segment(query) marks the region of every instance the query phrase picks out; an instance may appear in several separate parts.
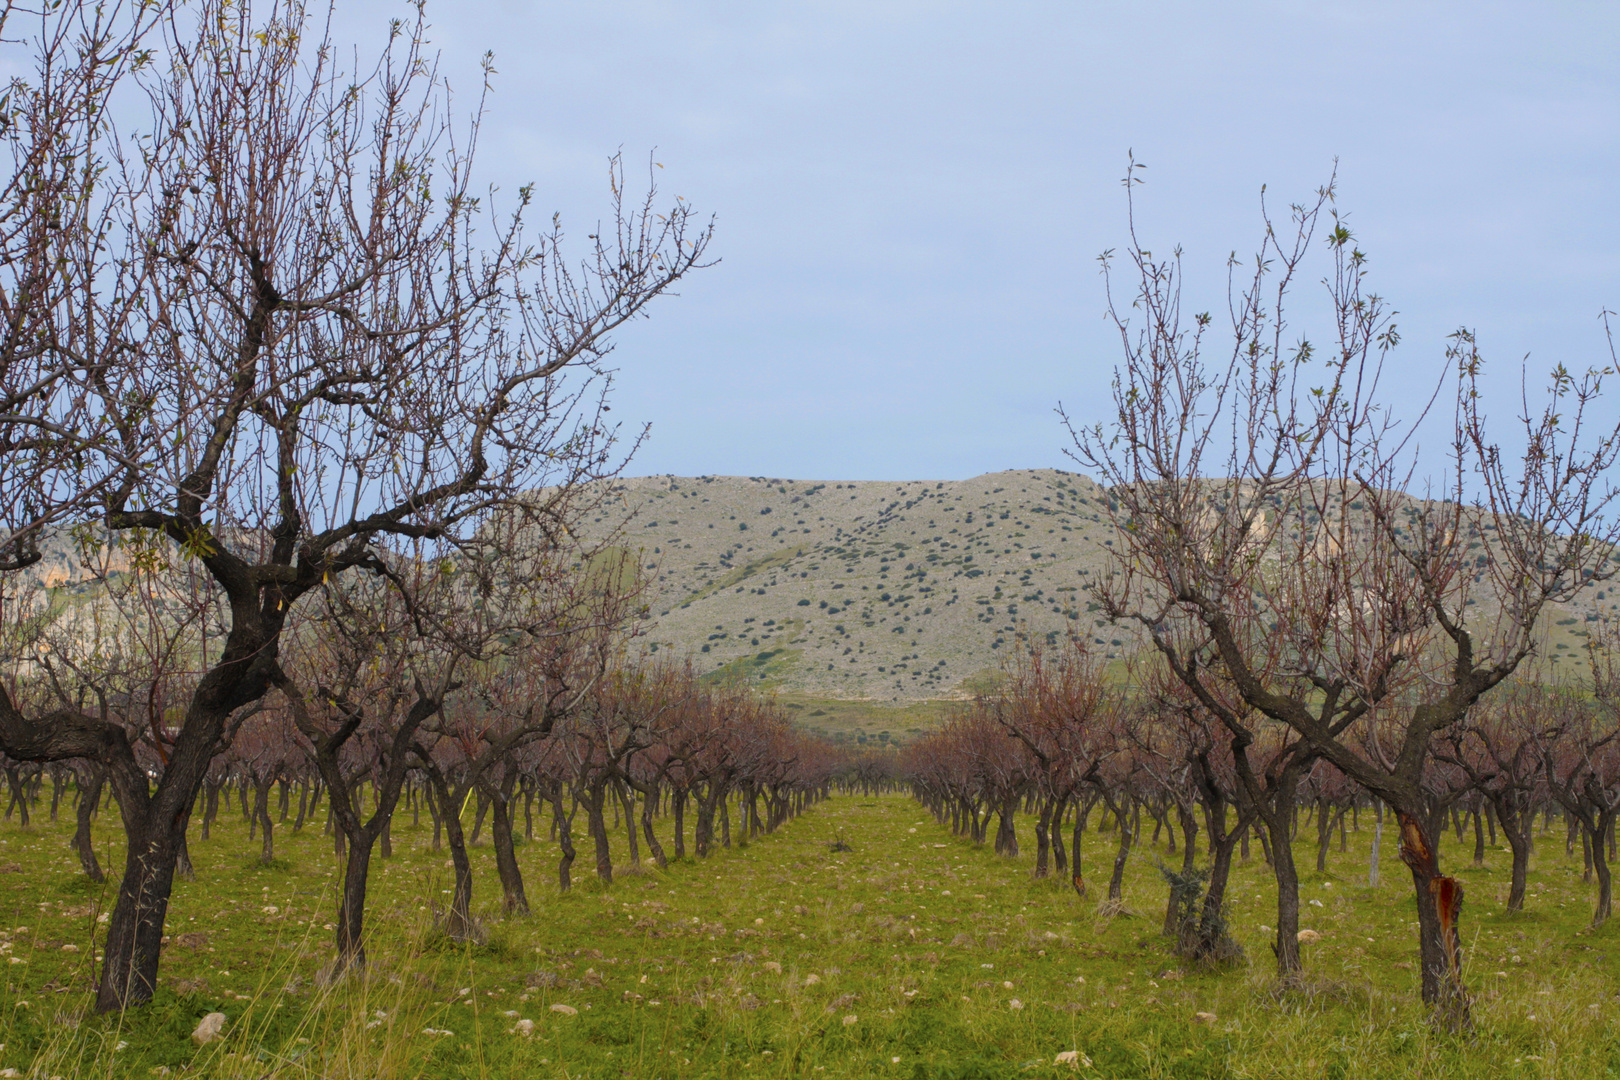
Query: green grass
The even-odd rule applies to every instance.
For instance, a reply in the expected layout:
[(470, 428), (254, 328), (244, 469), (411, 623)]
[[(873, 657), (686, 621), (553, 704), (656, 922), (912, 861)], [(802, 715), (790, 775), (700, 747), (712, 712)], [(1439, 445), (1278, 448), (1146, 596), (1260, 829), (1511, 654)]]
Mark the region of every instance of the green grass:
[[(93, 926), (110, 893), (86, 885), (66, 844), (69, 825), (0, 826), (0, 1067), (42, 1077), (152, 1076), (155, 1069), (206, 1077), (892, 1077), (914, 1080), (1077, 1075), (1053, 1058), (1072, 1049), (1091, 1061), (1078, 1075), (1105, 1077), (1606, 1077), (1620, 1074), (1620, 1044), (1611, 1030), (1619, 985), (1616, 930), (1586, 931), (1590, 894), (1557, 835), (1542, 837), (1526, 915), (1504, 915), (1507, 851), (1493, 850), (1479, 871), (1454, 847), (1444, 856), (1469, 889), (1463, 929), (1477, 1025), (1461, 1038), (1432, 1031), (1418, 1002), (1409, 882), (1386, 829), (1383, 887), (1364, 885), (1370, 821), (1323, 874), (1304, 872), (1305, 925), (1324, 934), (1308, 951), (1305, 989), (1276, 991), (1264, 925), (1274, 922), (1270, 879), (1259, 853), (1236, 870), (1231, 922), (1250, 962), (1225, 974), (1181, 973), (1159, 933), (1165, 892), (1153, 860), (1169, 853), (1144, 848), (1129, 868), (1125, 914), (1108, 917), (1061, 882), (1033, 880), (1029, 855), (1010, 861), (949, 836), (907, 797), (835, 797), (771, 836), (662, 873), (624, 874), (610, 890), (589, 882), (562, 896), (553, 889), (553, 846), (540, 841), (519, 848), (536, 914), (503, 922), (487, 906), (499, 898), (488, 846), (473, 849), (489, 941), (460, 947), (435, 934), (432, 909), (449, 889), (446, 853), (429, 851), (430, 830), (400, 822), (393, 859), (378, 861), (370, 911), (372, 973), (323, 990), (317, 977), (330, 951), (334, 858), (320, 828), (278, 835), (278, 864), (259, 868), (236, 813), (193, 847), (199, 878), (176, 889), (160, 993), (152, 1006), (105, 1019), (89, 1013)], [(231, 1017), (228, 1038), (199, 1050), (187, 1038), (198, 1017), (217, 1008)], [(1093, 888), (1103, 885), (1113, 837), (1090, 835), (1086, 855)], [(532, 1038), (508, 1033), (520, 1017), (535, 1022)], [(834, 855), (827, 845), (841, 834), (854, 850)], [(1301, 865), (1314, 866), (1314, 848), (1301, 839)]]

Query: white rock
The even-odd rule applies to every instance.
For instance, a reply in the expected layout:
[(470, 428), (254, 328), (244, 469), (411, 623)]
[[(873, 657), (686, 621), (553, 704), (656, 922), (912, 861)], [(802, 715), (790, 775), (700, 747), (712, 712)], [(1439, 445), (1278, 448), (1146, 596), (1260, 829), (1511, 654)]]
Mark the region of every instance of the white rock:
[(550, 1011), (561, 1014), (571, 1016), (577, 1015), (578, 1011), (575, 1007), (560, 1003), (550, 1005)]
[(204, 1045), (221, 1037), (224, 1031), (228, 1019), (225, 1013), (217, 1012), (211, 1012), (202, 1018), (193, 1032), (191, 1037), (193, 1041), (200, 1045)]
[(512, 1034), (525, 1038), (532, 1037), (534, 1030), (534, 1022), (529, 1019), (521, 1019), (516, 1022), (511, 1030)]

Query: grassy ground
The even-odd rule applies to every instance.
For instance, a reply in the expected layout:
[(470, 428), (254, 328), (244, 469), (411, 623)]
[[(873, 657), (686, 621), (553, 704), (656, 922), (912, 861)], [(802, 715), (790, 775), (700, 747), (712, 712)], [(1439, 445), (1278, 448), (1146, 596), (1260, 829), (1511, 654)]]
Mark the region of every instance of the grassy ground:
[[(1159, 933), (1165, 892), (1153, 860), (1168, 853), (1144, 849), (1129, 867), (1125, 914), (1108, 918), (1062, 883), (1032, 880), (1030, 857), (1007, 861), (949, 836), (906, 797), (836, 797), (769, 838), (661, 873), (626, 874), (607, 891), (590, 882), (561, 897), (552, 886), (552, 845), (539, 840), (520, 849), (537, 914), (519, 922), (489, 917), (488, 944), (456, 947), (433, 931), (433, 910), (449, 887), (446, 855), (429, 850), (430, 830), (402, 827), (373, 879), (371, 977), (322, 989), (317, 974), (330, 953), (334, 857), (319, 829), (278, 836), (278, 862), (259, 867), (237, 815), (194, 848), (199, 877), (176, 892), (160, 993), (152, 1006), (104, 1019), (88, 1013), (97, 914), (111, 894), (86, 886), (66, 845), (69, 825), (0, 826), (0, 1067), (26, 1076), (391, 1077), (893, 1077), (914, 1080), (998, 1077), (1601, 1077), (1620, 1075), (1620, 1042), (1612, 1031), (1620, 982), (1615, 929), (1586, 931), (1590, 894), (1557, 835), (1542, 839), (1528, 914), (1505, 916), (1506, 849), (1492, 850), (1482, 870), (1446, 853), (1469, 890), (1464, 929), (1477, 1028), (1462, 1038), (1432, 1032), (1417, 1001), (1410, 887), (1386, 831), (1383, 887), (1365, 886), (1370, 823), (1331, 856), (1329, 873), (1305, 872), (1306, 925), (1323, 936), (1307, 949), (1308, 987), (1279, 993), (1269, 976), (1266, 923), (1273, 922), (1269, 876), (1259, 854), (1237, 870), (1232, 922), (1250, 962), (1221, 975), (1179, 971)], [(187, 1037), (200, 1016), (217, 1009), (231, 1018), (227, 1038), (199, 1049)], [(1112, 836), (1090, 837), (1088, 876), (1101, 885)], [(488, 847), (476, 848), (483, 901), (496, 889)], [(1314, 866), (1314, 850), (1301, 839), (1301, 865)], [(533, 1021), (533, 1035), (512, 1034), (520, 1019)], [(1063, 1051), (1077, 1051), (1075, 1065), (1053, 1063)], [(840, 835), (854, 850), (829, 851)]]

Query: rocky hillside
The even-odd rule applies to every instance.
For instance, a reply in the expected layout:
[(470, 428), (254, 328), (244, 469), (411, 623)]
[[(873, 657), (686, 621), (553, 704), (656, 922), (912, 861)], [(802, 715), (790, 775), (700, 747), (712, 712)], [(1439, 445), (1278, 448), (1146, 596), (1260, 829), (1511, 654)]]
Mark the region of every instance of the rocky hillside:
[[(1111, 626), (1092, 609), (1085, 587), (1109, 566), (1114, 535), (1100, 504), (1102, 489), (1084, 477), (1056, 470), (1017, 470), (957, 481), (821, 482), (735, 477), (652, 477), (621, 480), (585, 531), (637, 554), (649, 616), (642, 628), (648, 649), (691, 659), (706, 673), (740, 676), (793, 697), (882, 707), (966, 695), (1007, 657), (1019, 632), (1054, 643), (1075, 632), (1100, 654), (1117, 659), (1133, 646), (1128, 628)], [(1572, 608), (1551, 613), (1542, 652), (1570, 675), (1584, 672), (1583, 628), (1600, 610), (1615, 614), (1620, 589), (1589, 589)], [(93, 597), (96, 591), (62, 535), (24, 576), (62, 600)]]
[[(631, 515), (621, 542), (641, 555), (652, 619), (647, 636), (652, 647), (691, 656), (706, 671), (731, 670), (789, 691), (832, 697), (899, 701), (950, 695), (997, 666), (1018, 631), (1057, 640), (1074, 621), (1108, 652), (1118, 652), (1125, 638), (1088, 615), (1084, 585), (1105, 566), (1110, 530), (1095, 504), (1101, 489), (1085, 478), (1055, 470), (1019, 470), (952, 482), (816, 482), (734, 477), (659, 477), (625, 480), (618, 485), (619, 508)], [(605, 531), (623, 521), (619, 514), (605, 513), (591, 524)]]
[[(1076, 632), (1101, 654), (1115, 659), (1132, 647), (1129, 629), (1108, 625), (1087, 601), (1086, 584), (1108, 568), (1113, 532), (1097, 502), (1103, 490), (1084, 477), (1056, 470), (1016, 470), (951, 482), (810, 482), (751, 477), (652, 477), (620, 481), (616, 509), (589, 524), (604, 531), (622, 525), (622, 543), (640, 554), (650, 608), (649, 647), (692, 657), (703, 671), (740, 675), (792, 694), (893, 703), (963, 695), (1006, 658), (1017, 632), (1054, 642)], [(1601, 611), (1615, 612), (1616, 590), (1588, 590), (1572, 608), (1550, 612), (1542, 653), (1571, 675), (1584, 672), (1583, 627)]]

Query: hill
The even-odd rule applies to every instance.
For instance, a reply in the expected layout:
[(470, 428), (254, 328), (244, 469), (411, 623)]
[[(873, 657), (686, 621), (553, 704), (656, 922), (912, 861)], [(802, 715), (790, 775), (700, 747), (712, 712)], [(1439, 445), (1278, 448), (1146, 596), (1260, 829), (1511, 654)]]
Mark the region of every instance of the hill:
[[(649, 615), (639, 631), (650, 652), (691, 658), (701, 672), (717, 678), (737, 676), (776, 692), (809, 729), (886, 741), (935, 726), (949, 700), (966, 698), (997, 673), (1021, 632), (1054, 644), (1075, 633), (1107, 659), (1121, 659), (1133, 646), (1130, 628), (1107, 624), (1088, 597), (1087, 586), (1110, 566), (1114, 535), (1100, 486), (1077, 474), (1048, 469), (999, 472), (959, 481), (850, 482), (719, 476), (626, 478), (614, 482), (598, 513), (581, 524), (587, 540), (612, 543), (636, 554)], [(1584, 673), (1584, 627), (1602, 611), (1616, 612), (1616, 590), (1599, 587), (1549, 614), (1543, 651), (1558, 672)], [(75, 558), (65, 533), (46, 544), (45, 557), (21, 576), (46, 589), (64, 612), (94, 599), (98, 590)]]
[[(620, 481), (614, 488), (628, 517), (619, 541), (639, 554), (652, 616), (646, 635), (651, 649), (689, 654), (707, 673), (740, 675), (791, 693), (896, 703), (963, 694), (997, 666), (1019, 631), (1055, 641), (1077, 626), (1113, 657), (1126, 640), (1087, 610), (1086, 583), (1104, 568), (1112, 531), (1098, 505), (1103, 490), (1086, 478), (1056, 470), (1017, 470), (957, 481), (817, 482), (751, 477), (651, 477)], [(606, 512), (589, 524), (606, 532), (624, 520)]]
[[(1110, 660), (1131, 648), (1131, 631), (1103, 620), (1085, 591), (1094, 576), (1107, 571), (1114, 532), (1104, 513), (1105, 492), (1088, 478), (1058, 470), (1014, 470), (958, 481), (822, 482), (755, 477), (646, 477), (615, 482), (616, 503), (586, 525), (638, 553), (651, 615), (644, 634), (651, 650), (689, 655), (707, 674), (740, 676), (796, 699), (831, 704), (834, 700), (891, 706), (970, 695), (976, 685), (997, 672), (1019, 632), (1054, 643), (1075, 632)], [(1599, 589), (1550, 614), (1544, 651), (1558, 669), (1580, 674), (1585, 623), (1616, 607), (1612, 592)]]

